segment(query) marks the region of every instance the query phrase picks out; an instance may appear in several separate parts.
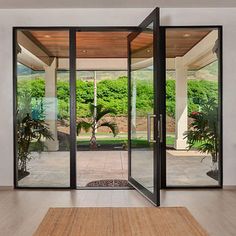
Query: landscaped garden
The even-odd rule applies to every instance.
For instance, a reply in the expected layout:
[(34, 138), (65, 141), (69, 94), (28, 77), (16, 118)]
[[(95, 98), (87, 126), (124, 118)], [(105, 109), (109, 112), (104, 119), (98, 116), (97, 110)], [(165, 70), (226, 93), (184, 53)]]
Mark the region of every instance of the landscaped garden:
[[(110, 121), (115, 120), (119, 130), (119, 134), (127, 133), (127, 126), (124, 121), (127, 117), (127, 77), (123, 76), (112, 80), (107, 79), (99, 81), (97, 84), (97, 104), (101, 106), (105, 109), (112, 110), (111, 112), (107, 113), (105, 117)], [(200, 111), (206, 102), (212, 99), (217, 100), (218, 94), (218, 84), (214, 81), (193, 79), (188, 81), (188, 112), (189, 116), (193, 112)], [(32, 99), (31, 104), (34, 118), (37, 119), (41, 114), (37, 110), (42, 109), (45, 95), (45, 82), (43, 75), (39, 75), (33, 79), (30, 79), (22, 77), (18, 82), (18, 92), (19, 104), (26, 93), (30, 95)], [(88, 81), (78, 79), (76, 85), (77, 117), (77, 124), (82, 120), (87, 120), (91, 118), (91, 111), (90, 107), (94, 100), (94, 85), (92, 80)], [(170, 78), (166, 82), (166, 100), (167, 122), (167, 145), (173, 145), (174, 141), (175, 95), (175, 80)], [(145, 118), (147, 112), (152, 111), (152, 86), (144, 80), (140, 79), (137, 82), (137, 97), (136, 101), (137, 113), (137, 119)], [(70, 90), (68, 80), (59, 77), (57, 84), (58, 120), (68, 124), (69, 118), (69, 96)], [(119, 142), (123, 144), (126, 142), (126, 137), (118, 135), (114, 138), (110, 137), (106, 138), (103, 134), (110, 131), (102, 126), (95, 134), (99, 137), (100, 133), (102, 138), (98, 138), (101, 144), (106, 143)], [(78, 138), (78, 142), (85, 143), (88, 141), (85, 133), (83, 132), (79, 136), (84, 136), (84, 140)], [(140, 130), (142, 130), (143, 126), (140, 126)]]

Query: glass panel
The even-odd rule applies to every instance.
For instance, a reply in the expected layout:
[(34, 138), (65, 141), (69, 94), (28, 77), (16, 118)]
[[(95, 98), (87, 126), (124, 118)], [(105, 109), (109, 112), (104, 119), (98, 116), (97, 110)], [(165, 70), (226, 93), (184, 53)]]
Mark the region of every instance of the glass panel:
[(25, 30), (17, 30), (17, 42), (16, 46), (17, 54), (17, 116), (17, 155), (18, 177), (18, 186), (23, 187), (70, 187), (70, 171), (69, 167), (70, 159), (70, 153), (69, 136), (70, 136), (69, 123), (69, 35), (68, 31), (47, 31)]
[(131, 42), (131, 177), (148, 190), (153, 193), (154, 191), (154, 156), (153, 143), (154, 135), (153, 137), (154, 105), (154, 89), (153, 52), (153, 24), (151, 24)]
[(77, 125), (78, 129), (77, 136), (77, 187), (128, 187), (128, 181), (127, 126), (127, 102), (128, 97), (127, 60), (127, 36), (130, 32), (77, 32), (76, 36), (77, 44), (77, 68), (76, 81)]
[(219, 108), (220, 104), (219, 81), (219, 48), (218, 29), (214, 28), (174, 28), (166, 30), (166, 60), (167, 64), (166, 79), (166, 112), (167, 110), (166, 125), (167, 135), (166, 140), (167, 182), (167, 186), (218, 186), (220, 177), (219, 168), (219, 152), (220, 148), (219, 144), (220, 136), (220, 117)]

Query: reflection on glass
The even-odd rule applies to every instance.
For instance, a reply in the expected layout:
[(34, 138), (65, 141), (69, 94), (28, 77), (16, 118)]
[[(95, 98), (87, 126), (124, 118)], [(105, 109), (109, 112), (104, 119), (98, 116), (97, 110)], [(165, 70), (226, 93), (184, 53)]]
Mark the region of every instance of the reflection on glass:
[[(218, 30), (213, 28), (202, 28), (194, 29), (179, 28), (177, 29), (168, 29), (166, 35), (166, 43), (167, 47), (166, 52), (167, 57), (166, 88), (166, 108), (167, 112), (166, 123), (167, 137), (166, 141), (167, 171), (167, 186), (215, 186), (219, 184), (219, 157), (220, 124), (219, 105), (219, 74), (218, 70), (219, 60), (219, 49)], [(204, 45), (208, 45), (207, 49)]]
[[(59, 63), (60, 57), (65, 57), (68, 61), (69, 50), (68, 46), (69, 42), (69, 35), (67, 31), (63, 32), (51, 31), (25, 31), (17, 30), (17, 37), (17, 109), (16, 113), (17, 125), (16, 130), (17, 148), (18, 186), (29, 187), (69, 187), (70, 180), (69, 176), (69, 148), (69, 77), (68, 68), (63, 68), (63, 71), (59, 71)], [(58, 46), (58, 37), (61, 37), (61, 46)]]
[(131, 176), (140, 184), (151, 192), (154, 192), (154, 172), (153, 149), (153, 123), (154, 105), (153, 68), (153, 23), (146, 30), (138, 35), (131, 43)]

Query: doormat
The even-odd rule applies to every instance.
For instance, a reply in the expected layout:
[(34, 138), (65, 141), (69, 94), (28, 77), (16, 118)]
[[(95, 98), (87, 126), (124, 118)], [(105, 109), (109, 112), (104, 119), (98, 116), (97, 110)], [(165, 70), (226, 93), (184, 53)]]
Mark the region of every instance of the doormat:
[(109, 179), (105, 180), (98, 180), (90, 182), (85, 186), (87, 187), (131, 187), (131, 186), (128, 182), (127, 180), (115, 179)]

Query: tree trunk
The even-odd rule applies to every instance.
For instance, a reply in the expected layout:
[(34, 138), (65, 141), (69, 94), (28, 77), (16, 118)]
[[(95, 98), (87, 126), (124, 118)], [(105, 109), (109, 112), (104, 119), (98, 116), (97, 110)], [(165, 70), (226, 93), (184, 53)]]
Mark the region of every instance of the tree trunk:
[(90, 141), (90, 148), (92, 149), (96, 149), (97, 148), (96, 135), (96, 125), (95, 118), (93, 123), (92, 130), (92, 135)]

